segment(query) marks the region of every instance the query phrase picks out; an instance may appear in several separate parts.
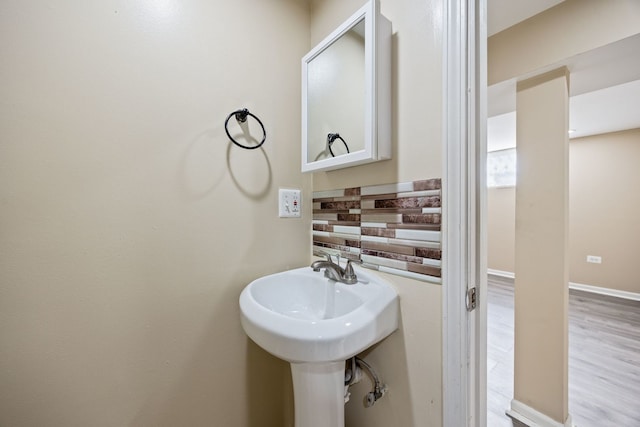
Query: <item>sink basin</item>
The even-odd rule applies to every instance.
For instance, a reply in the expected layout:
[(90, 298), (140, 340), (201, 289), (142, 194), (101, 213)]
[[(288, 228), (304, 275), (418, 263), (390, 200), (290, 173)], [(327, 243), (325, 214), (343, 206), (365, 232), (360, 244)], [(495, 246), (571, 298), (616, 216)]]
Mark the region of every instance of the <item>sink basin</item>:
[(323, 272), (315, 272), (308, 266), (259, 278), (247, 285), (240, 295), (241, 323), (248, 336), (258, 345), (275, 356), (292, 363), (316, 363), (344, 361), (383, 339), (398, 328), (399, 314), (399, 303), (397, 293), (390, 283), (360, 268), (355, 268), (359, 283), (348, 285), (325, 278)]

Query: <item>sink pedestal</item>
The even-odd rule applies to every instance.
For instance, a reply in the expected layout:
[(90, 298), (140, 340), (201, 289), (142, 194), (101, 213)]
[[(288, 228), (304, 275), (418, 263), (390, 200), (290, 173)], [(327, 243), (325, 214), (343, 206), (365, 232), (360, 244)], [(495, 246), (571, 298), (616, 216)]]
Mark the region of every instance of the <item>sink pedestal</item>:
[(359, 279), (358, 283), (351, 285), (334, 281), (308, 267), (303, 267), (258, 278), (244, 288), (239, 299), (242, 326), (248, 336), (258, 345), (273, 355), (290, 363), (294, 390), (295, 427), (344, 427), (344, 381), (345, 361), (384, 339), (399, 327), (399, 297), (393, 286), (382, 278), (366, 270), (354, 267)]
[(344, 427), (344, 393), (345, 361), (337, 362), (311, 363), (290, 363), (293, 382), (294, 395), (295, 427)]

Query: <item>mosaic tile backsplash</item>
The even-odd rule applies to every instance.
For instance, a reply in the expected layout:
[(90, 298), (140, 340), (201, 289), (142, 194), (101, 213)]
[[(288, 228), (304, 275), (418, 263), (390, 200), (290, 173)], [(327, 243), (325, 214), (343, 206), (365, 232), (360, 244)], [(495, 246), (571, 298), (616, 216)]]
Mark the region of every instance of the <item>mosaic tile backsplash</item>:
[(420, 181), (313, 192), (313, 250), (317, 255), (324, 251), (347, 258), (361, 261), (365, 267), (433, 283), (441, 284), (441, 179), (429, 179)]

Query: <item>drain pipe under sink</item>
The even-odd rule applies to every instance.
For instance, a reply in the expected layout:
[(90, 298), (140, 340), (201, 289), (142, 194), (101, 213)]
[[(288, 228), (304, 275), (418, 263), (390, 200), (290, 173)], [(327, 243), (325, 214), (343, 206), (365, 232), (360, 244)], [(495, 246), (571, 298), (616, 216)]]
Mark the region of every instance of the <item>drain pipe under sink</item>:
[(345, 391), (344, 400), (346, 404), (350, 400), (350, 394), (349, 387), (354, 384), (358, 383), (362, 378), (362, 370), (364, 369), (370, 376), (374, 384), (374, 389), (365, 396), (364, 405), (368, 408), (374, 405), (376, 401), (383, 397), (387, 390), (387, 386), (381, 383), (375, 371), (368, 363), (356, 356), (346, 361), (345, 378)]

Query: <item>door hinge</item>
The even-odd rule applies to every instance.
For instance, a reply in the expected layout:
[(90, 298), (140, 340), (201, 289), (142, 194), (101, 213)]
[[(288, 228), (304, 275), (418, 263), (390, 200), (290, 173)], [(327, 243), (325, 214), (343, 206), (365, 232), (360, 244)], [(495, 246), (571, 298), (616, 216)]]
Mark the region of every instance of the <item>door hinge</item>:
[(466, 293), (466, 307), (469, 312), (474, 310), (477, 306), (477, 296), (476, 287), (471, 287), (473, 288), (468, 289)]

